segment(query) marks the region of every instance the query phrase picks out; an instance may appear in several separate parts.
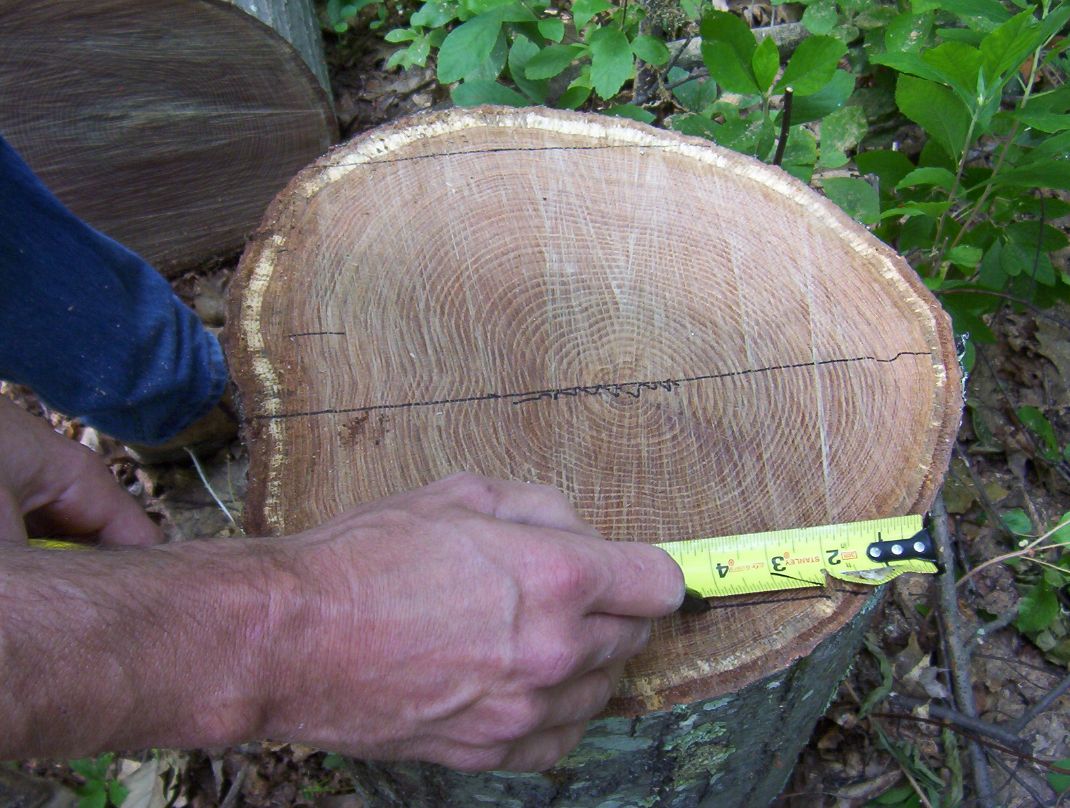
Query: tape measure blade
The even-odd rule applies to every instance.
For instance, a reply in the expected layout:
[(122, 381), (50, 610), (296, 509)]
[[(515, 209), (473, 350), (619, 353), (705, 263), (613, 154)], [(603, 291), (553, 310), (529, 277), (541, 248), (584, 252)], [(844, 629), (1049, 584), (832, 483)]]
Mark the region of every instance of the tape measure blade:
[[(823, 586), (827, 583), (826, 573), (841, 580), (877, 584), (880, 580), (866, 580), (864, 576), (852, 577), (850, 573), (879, 569), (888, 569), (888, 565), (868, 558), (867, 550), (874, 541), (898, 541), (910, 538), (922, 530), (922, 517), (918, 514), (875, 520), (672, 542), (659, 543), (683, 569), (687, 587), (706, 597), (714, 597)], [(904, 561), (894, 565), (902, 571), (936, 572), (936, 565), (926, 561)]]

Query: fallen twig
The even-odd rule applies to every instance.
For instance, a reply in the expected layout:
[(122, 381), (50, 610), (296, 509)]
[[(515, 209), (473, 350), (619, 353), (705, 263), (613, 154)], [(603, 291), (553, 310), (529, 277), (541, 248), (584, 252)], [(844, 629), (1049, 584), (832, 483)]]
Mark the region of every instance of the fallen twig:
[(911, 713), (911, 717), (923, 722), (941, 725), (949, 725), (953, 728), (965, 729), (980, 735), (989, 737), (1006, 746), (1026, 754), (1032, 753), (1032, 744), (1019, 736), (1017, 732), (1006, 727), (991, 723), (982, 719), (966, 715), (956, 710), (933, 703), (927, 700), (896, 694), (895, 701), (909, 708), (924, 707), (932, 718)]
[[(939, 577), (939, 589), (946, 660), (950, 669), (953, 694), (960, 713), (970, 718), (977, 718), (969, 666), (969, 654), (961, 638), (961, 622), (958, 608), (954, 558), (947, 527), (948, 516), (942, 493), (936, 496), (932, 511), (932, 528), (939, 553), (945, 565), (945, 571)], [(977, 799), (981, 805), (994, 805), (994, 794), (984, 751), (974, 738), (967, 742)]]
[(1017, 718), (1005, 725), (1006, 729), (1016, 734), (1020, 733), (1030, 723), (1036, 718), (1047, 710), (1070, 689), (1070, 673), (1059, 682), (1059, 683), (1034, 705)]

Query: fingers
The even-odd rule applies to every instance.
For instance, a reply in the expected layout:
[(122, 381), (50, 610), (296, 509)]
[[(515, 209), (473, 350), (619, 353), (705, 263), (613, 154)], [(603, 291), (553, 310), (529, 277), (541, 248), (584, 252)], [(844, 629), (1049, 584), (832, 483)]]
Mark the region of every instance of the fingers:
[(570, 723), (542, 731), (526, 738), (512, 749), (497, 769), (508, 771), (542, 771), (550, 768), (579, 744), (587, 728), (587, 720)]
[(598, 548), (606, 557), (603, 569), (607, 579), (591, 604), (591, 610), (609, 614), (653, 618), (666, 616), (677, 610), (683, 601), (685, 590), (682, 568), (663, 550), (648, 544), (625, 542), (606, 542)]
[(107, 545), (157, 544), (163, 539), (160, 531), (144, 513), (138, 504), (114, 479), (100, 459), (87, 449), (57, 434), (43, 421), (30, 415), (4, 399), (0, 399), (0, 484), (15, 504), (15, 512), (40, 536), (95, 536)]
[(94, 455), (79, 450), (78, 456), (71, 458), (66, 470), (57, 470), (46, 491), (34, 499), (45, 500), (27, 515), (27, 523), (33, 527), (38, 535), (79, 536), (93, 536), (106, 546), (130, 546), (158, 544), (164, 540), (161, 531), (145, 513), (138, 502), (118, 484), (106, 467)]

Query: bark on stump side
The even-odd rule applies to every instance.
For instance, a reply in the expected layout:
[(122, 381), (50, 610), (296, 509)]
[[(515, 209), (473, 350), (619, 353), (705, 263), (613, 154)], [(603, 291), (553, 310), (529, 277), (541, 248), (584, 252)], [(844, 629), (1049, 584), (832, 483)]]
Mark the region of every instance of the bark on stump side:
[[(926, 510), (946, 467), (961, 408), (960, 377), (948, 318), (906, 263), (826, 200), (781, 171), (696, 140), (619, 119), (545, 110), (481, 108), (417, 117), (368, 133), (308, 167), (275, 199), (232, 284), (227, 344), (251, 450), (247, 530), (282, 535), (313, 525), (353, 504), (411, 488), (461, 469), (555, 485), (610, 539), (650, 542), (872, 518)], [(839, 587), (722, 600), (710, 614), (676, 616), (657, 625), (649, 649), (632, 662), (616, 698), (577, 751), (551, 772), (538, 775), (463, 775), (432, 766), (361, 764), (371, 805), (751, 806), (774, 798), (858, 646), (868, 613), (880, 597), (870, 589)]]
[(309, 0), (0, 0), (0, 131), (66, 205), (98, 229), (135, 250), (169, 276), (240, 247), (259, 222), (270, 200), (297, 171), (325, 152), (337, 135), (318, 25)]

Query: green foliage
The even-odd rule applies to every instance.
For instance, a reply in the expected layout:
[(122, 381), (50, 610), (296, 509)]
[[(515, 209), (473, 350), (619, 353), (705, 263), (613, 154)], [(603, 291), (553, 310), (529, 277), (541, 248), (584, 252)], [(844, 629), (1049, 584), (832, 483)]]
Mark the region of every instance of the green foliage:
[[(1048, 781), (1052, 789), (1058, 794), (1062, 794), (1070, 790), (1070, 774), (1065, 774), (1057, 772), (1050, 772), (1047, 776)], [(1070, 769), (1070, 758), (1065, 758), (1055, 761), (1054, 765), (1065, 770)]]
[[(433, 66), (456, 104), (545, 105), (591, 109), (670, 127), (769, 162), (779, 158), (784, 170), (814, 185), (910, 260), (952, 315), (957, 330), (983, 342), (992, 338), (984, 317), (1003, 305), (1047, 306), (1070, 297), (1070, 276), (1050, 258), (1067, 245), (1067, 236), (1049, 222), (1070, 213), (1070, 205), (1050, 193), (1070, 189), (1070, 86), (1065, 82), (1070, 46), (1062, 34), (1070, 18), (1070, 0), (1015, 0), (1013, 7), (998, 0), (798, 0), (809, 34), (790, 54), (781, 54), (772, 38), (760, 38), (735, 14), (710, 9), (709, 0), (684, 0), (671, 19), (648, 19), (644, 3), (587, 0), (555, 5), (550, 0), (428, 0), (408, 9), (405, 24), (387, 31), (384, 39), (399, 46), (387, 67)], [(381, 25), (387, 0), (330, 0), (323, 9), (326, 28), (342, 32), (364, 8), (376, 8)], [(679, 66), (665, 40), (686, 33), (698, 40), (704, 68), (689, 72)], [(1019, 418), (1044, 446), (1046, 459), (1064, 458), (1067, 448), (1053, 444), (1041, 418), (1027, 409)], [(910, 122), (916, 127), (918, 149), (900, 152), (887, 134)], [(656, 79), (657, 94), (647, 99), (633, 91), (639, 70)]]
[[(639, 63), (662, 67), (672, 57), (663, 39), (639, 30), (645, 12), (639, 4), (617, 6), (605, 0), (574, 0), (568, 17), (546, 0), (428, 0), (409, 16), (408, 25), (387, 32), (386, 41), (405, 45), (389, 58), (387, 68), (425, 66), (435, 57), (437, 81), (451, 87), (453, 102), (462, 105), (489, 103), (513, 105), (548, 104), (574, 109), (592, 98), (610, 102), (635, 75)], [(558, 86), (551, 87), (551, 79), (559, 79)]]
[(69, 762), (70, 769), (83, 779), (83, 784), (75, 789), (78, 799), (78, 808), (119, 808), (129, 794), (128, 789), (111, 775), (115, 755), (108, 753), (94, 759), (92, 758), (73, 760)]

